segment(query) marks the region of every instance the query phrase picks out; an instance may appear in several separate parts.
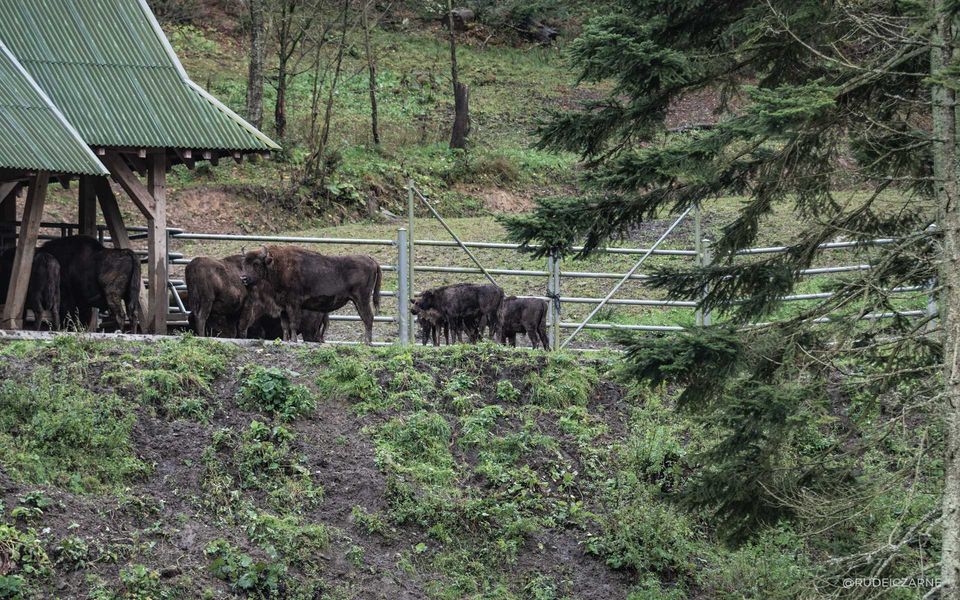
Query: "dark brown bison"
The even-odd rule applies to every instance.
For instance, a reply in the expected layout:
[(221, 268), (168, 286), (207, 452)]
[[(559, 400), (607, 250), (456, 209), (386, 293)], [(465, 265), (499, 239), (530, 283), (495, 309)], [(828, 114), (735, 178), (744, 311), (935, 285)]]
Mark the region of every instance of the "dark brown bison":
[[(304, 342), (311, 342), (324, 343), (327, 329), (330, 321), (328, 313), (308, 310), (304, 310), (302, 318), (300, 333)], [(255, 322), (248, 330), (247, 337), (271, 340), (283, 338), (282, 319), (268, 316), (264, 316)]]
[(516, 334), (527, 334), (535, 350), (540, 343), (544, 350), (549, 349), (549, 341), (546, 330), (546, 318), (548, 307), (546, 300), (531, 298), (518, 298), (513, 295), (504, 299), (500, 306), (498, 318), (498, 340), (503, 345), (508, 339), (512, 346), (516, 347)]
[(427, 345), (431, 340), (434, 346), (440, 346), (440, 335), (442, 330), (447, 345), (450, 345), (450, 330), (440, 311), (436, 309), (429, 309), (419, 310), (415, 304), (412, 309), (417, 318), (416, 322), (419, 327), (419, 337), (423, 345)]
[(197, 257), (187, 265), (184, 277), (188, 291), (187, 305), (195, 331), (200, 337), (210, 334), (233, 338), (238, 337), (239, 323), (248, 291), (242, 282), (242, 256), (230, 256), (221, 260), (208, 257)]
[[(60, 325), (60, 264), (52, 255), (36, 252), (32, 262), (32, 268), (27, 291), (25, 306), (34, 313), (34, 327), (39, 330), (45, 321), (51, 329), (58, 329)], [(5, 301), (12, 275), (12, 271), (15, 254), (15, 248), (11, 248), (0, 255), (0, 301)]]
[(274, 297), (286, 317), (284, 339), (296, 341), (303, 324), (304, 309), (328, 313), (340, 308), (348, 302), (352, 302), (365, 326), (365, 340), (372, 344), (374, 317), (380, 308), (381, 268), (375, 260), (367, 256), (327, 256), (298, 247), (272, 245), (246, 254), (243, 262), (244, 283), (249, 287), (268, 280), (274, 291)]
[(422, 311), (435, 310), (441, 313), (445, 322), (451, 329), (457, 341), (461, 341), (463, 332), (467, 334), (471, 341), (476, 341), (483, 336), (485, 329), (489, 329), (490, 338), (493, 339), (497, 324), (497, 314), (504, 295), (502, 289), (494, 285), (462, 284), (454, 284), (424, 291), (416, 298), (412, 300), (414, 313), (418, 314)]
[(38, 252), (53, 256), (60, 263), (61, 319), (75, 319), (77, 323), (85, 323), (93, 308), (109, 310), (121, 332), (129, 320), (129, 332), (136, 332), (139, 327), (141, 276), (140, 260), (131, 249), (107, 249), (96, 239), (86, 236), (70, 236), (49, 241), (39, 248)]

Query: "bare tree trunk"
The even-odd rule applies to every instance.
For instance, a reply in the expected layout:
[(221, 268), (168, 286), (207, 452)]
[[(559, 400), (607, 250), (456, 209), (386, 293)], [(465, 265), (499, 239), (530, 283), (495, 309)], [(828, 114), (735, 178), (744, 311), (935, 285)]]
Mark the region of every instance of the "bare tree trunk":
[(362, 25), (364, 32), (365, 49), (369, 74), (369, 91), (371, 107), (371, 121), (372, 133), (374, 145), (379, 146), (380, 142), (380, 138), (377, 97), (376, 92), (377, 68), (374, 56), (371, 48), (369, 14), (369, 8), (373, 0), (363, 0)]
[(250, 12), (250, 46), (248, 80), (246, 103), (246, 115), (250, 123), (259, 129), (263, 122), (264, 57), (265, 53), (264, 37), (265, 33), (265, 11), (264, 0), (248, 0)]
[(465, 149), (467, 146), (467, 138), (470, 132), (471, 126), (469, 115), (469, 88), (465, 84), (458, 82), (455, 87), (455, 115), (451, 138), (450, 147), (457, 149)]
[(956, 92), (941, 82), (946, 75), (945, 71), (953, 62), (954, 48), (951, 11), (948, 0), (932, 0), (937, 25), (931, 45), (932, 101), (934, 161), (934, 173), (938, 210), (938, 226), (943, 236), (940, 267), (940, 284), (942, 288), (940, 312), (944, 350), (944, 418), (946, 446), (942, 525), (943, 529), (941, 575), (942, 584), (941, 597), (947, 599), (960, 598), (960, 496), (960, 362), (960, 247), (960, 199), (957, 168)]
[(459, 82), (454, 18), (452, 0), (448, 0), (448, 23), (450, 39), (451, 67), (451, 73), (455, 104), (455, 117), (451, 136), (450, 147), (456, 149), (466, 149), (467, 140), (470, 130), (469, 105), (468, 101), (469, 93), (468, 87)]
[(274, 114), (276, 134), (280, 141), (285, 138), (287, 120), (286, 113), (286, 97), (288, 77), (286, 61), (281, 57), (278, 67), (277, 85), (276, 90), (277, 94)]
[(308, 158), (306, 165), (308, 175), (315, 179), (319, 177), (322, 185), (326, 177), (326, 173), (322, 166), (328, 142), (335, 94), (342, 70), (342, 63), (346, 48), (346, 40), (349, 26), (348, 21), (350, 0), (344, 0), (342, 9), (343, 11), (342, 32), (336, 60), (334, 74), (327, 99), (323, 126), (319, 141), (316, 147)]

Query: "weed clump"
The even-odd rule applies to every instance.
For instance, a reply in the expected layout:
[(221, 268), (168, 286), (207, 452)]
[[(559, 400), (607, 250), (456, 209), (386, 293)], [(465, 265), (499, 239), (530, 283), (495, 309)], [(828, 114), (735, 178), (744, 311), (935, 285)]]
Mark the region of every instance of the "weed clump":
[(261, 411), (285, 421), (289, 421), (309, 413), (315, 408), (315, 399), (305, 386), (292, 383), (291, 379), (297, 376), (295, 372), (275, 367), (265, 367), (254, 365), (248, 365), (241, 370), (243, 378), (238, 395), (238, 403), (242, 408)]

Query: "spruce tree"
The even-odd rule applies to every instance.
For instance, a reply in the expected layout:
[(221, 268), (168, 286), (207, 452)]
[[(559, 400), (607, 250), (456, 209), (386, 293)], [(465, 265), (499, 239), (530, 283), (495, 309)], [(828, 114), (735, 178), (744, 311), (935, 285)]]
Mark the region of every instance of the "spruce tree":
[[(803, 508), (785, 498), (813, 497), (841, 505), (869, 484), (858, 471), (865, 452), (888, 432), (889, 422), (878, 422), (874, 431), (854, 431), (834, 416), (844, 390), (910, 394), (901, 411), (934, 406), (943, 424), (945, 489), (941, 515), (927, 515), (904, 540), (942, 519), (941, 597), (957, 598), (960, 573), (960, 316), (960, 240), (955, 91), (958, 84), (958, 3), (954, 0), (622, 0), (616, 10), (588, 23), (570, 50), (584, 82), (610, 82), (609, 94), (575, 112), (551, 114), (540, 127), (540, 147), (578, 153), (585, 165), (583, 197), (542, 200), (531, 214), (503, 219), (513, 239), (538, 246), (536, 253), (572, 254), (573, 244), (584, 243), (583, 256), (626, 234), (639, 223), (733, 194), (747, 197), (740, 211), (713, 242), (715, 261), (707, 268), (655, 271), (653, 283), (674, 298), (695, 299), (721, 316), (716, 325), (669, 336), (616, 335), (627, 351), (627, 369), (639, 380), (684, 384), (677, 406), (712, 422), (723, 435), (702, 457), (703, 469), (679, 493), (686, 503), (710, 511), (714, 523), (732, 540), (741, 540)], [(764, 325), (818, 257), (817, 245), (836, 240), (864, 241), (889, 237), (895, 242), (858, 251), (870, 270), (838, 280), (832, 294), (784, 321)], [(663, 124), (670, 105), (685, 95), (708, 87), (740, 103), (713, 127), (669, 132)], [(746, 261), (735, 254), (755, 243), (766, 219), (786, 205), (802, 228), (785, 253)], [(880, 313), (896, 315), (900, 303), (891, 289), (925, 287), (938, 298), (939, 314), (925, 318), (859, 319)], [(807, 448), (803, 434), (816, 420), (834, 432), (835, 446)], [(878, 551), (861, 559), (883, 570), (887, 554)]]

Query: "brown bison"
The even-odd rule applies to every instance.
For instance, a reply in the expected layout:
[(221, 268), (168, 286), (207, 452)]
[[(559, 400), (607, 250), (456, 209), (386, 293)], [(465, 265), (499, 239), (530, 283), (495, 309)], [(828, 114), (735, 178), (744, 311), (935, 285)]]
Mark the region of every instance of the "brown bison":
[(60, 314), (63, 319), (75, 319), (77, 323), (85, 323), (93, 308), (107, 309), (116, 321), (118, 329), (122, 331), (129, 320), (129, 332), (136, 332), (139, 327), (141, 276), (140, 260), (131, 249), (108, 249), (92, 237), (78, 235), (51, 240), (39, 248), (38, 252), (53, 256), (60, 264)]
[(420, 329), (419, 336), (423, 345), (426, 345), (432, 341), (434, 346), (440, 346), (440, 333), (443, 332), (447, 345), (450, 345), (450, 330), (440, 311), (436, 309), (429, 309), (419, 310), (415, 304), (412, 309), (417, 318), (416, 321)]
[(546, 330), (546, 317), (548, 306), (546, 301), (533, 298), (518, 298), (513, 295), (504, 299), (499, 309), (498, 322), (498, 340), (503, 345), (508, 339), (512, 346), (516, 347), (516, 334), (527, 334), (534, 349), (538, 348), (538, 341), (544, 349), (549, 349), (549, 341)]
[(494, 335), (497, 325), (497, 314), (504, 295), (502, 289), (494, 285), (462, 284), (454, 284), (424, 291), (412, 301), (414, 314), (418, 314), (422, 311), (436, 310), (443, 316), (443, 320), (452, 331), (456, 340), (461, 341), (463, 332), (467, 334), (470, 340), (474, 342), (484, 335), (484, 329), (489, 329), (490, 338), (494, 340)]
[(250, 287), (266, 280), (272, 286), (275, 300), (285, 315), (284, 340), (296, 341), (303, 325), (303, 310), (311, 310), (328, 313), (340, 308), (348, 302), (352, 302), (365, 326), (365, 340), (372, 344), (374, 317), (380, 308), (381, 268), (375, 260), (367, 256), (327, 256), (298, 247), (272, 245), (246, 253), (243, 263), (244, 284)]
[[(50, 329), (58, 329), (60, 325), (60, 263), (51, 255), (38, 252), (34, 254), (26, 298), (25, 307), (34, 312), (34, 327), (39, 330), (43, 322), (47, 322)], [(11, 248), (0, 255), (0, 301), (5, 300), (7, 295), (12, 274), (13, 263), (15, 255), (15, 248)]]

